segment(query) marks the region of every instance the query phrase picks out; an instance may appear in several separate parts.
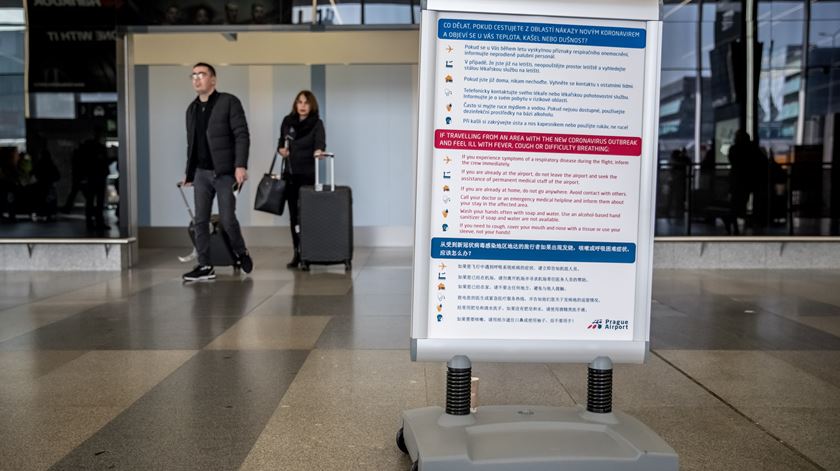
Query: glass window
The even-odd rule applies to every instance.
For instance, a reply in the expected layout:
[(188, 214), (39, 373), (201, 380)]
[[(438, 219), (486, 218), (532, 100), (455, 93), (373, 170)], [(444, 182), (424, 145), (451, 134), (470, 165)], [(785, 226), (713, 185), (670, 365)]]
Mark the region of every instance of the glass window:
[(730, 21), (734, 21), (736, 17), (740, 17), (742, 10), (742, 0), (703, 0), (703, 21), (715, 21), (716, 17), (720, 15)]
[[(362, 23), (362, 6), (360, 2), (356, 1), (348, 1), (344, 2), (340, 1), (318, 0), (315, 15), (315, 21), (328, 25), (357, 25)], [(295, 24), (311, 23), (313, 19), (312, 1), (302, 0), (294, 0), (291, 22)]]
[(22, 141), (25, 137), (24, 104), (24, 30), (20, 27), (7, 27), (0, 32), (0, 142), (15, 143)]
[(704, 10), (703, 21), (701, 25), (702, 43), (702, 65), (704, 69), (716, 67), (713, 63), (729, 55), (732, 43), (741, 39), (743, 19), (740, 2), (714, 2), (709, 5), (704, 4)]
[(672, 150), (687, 147), (693, 147), (695, 114), (696, 105), (695, 100), (695, 70), (671, 70), (662, 71), (660, 89), (660, 127), (659, 131), (660, 151), (660, 159), (666, 159)]
[(811, 0), (811, 16), (812, 20), (816, 19), (821, 21), (824, 20), (836, 20), (840, 19), (840, 1), (836, 0)]
[(691, 0), (687, 1), (683, 0), (664, 0), (662, 7), (662, 19), (666, 22), (696, 22), (698, 13), (697, 2), (696, 0)]
[(662, 69), (679, 69), (696, 68), (696, 47), (697, 43), (696, 32), (697, 24), (686, 22), (663, 22), (663, 29), (662, 52)]
[(836, 21), (812, 21), (811, 25), (810, 34), (809, 66), (829, 66), (836, 65), (840, 60), (840, 22)]
[[(806, 118), (810, 120), (822, 120), (827, 113), (833, 113), (840, 112), (840, 67), (817, 67), (809, 69), (806, 85)], [(815, 130), (813, 135), (822, 135), (821, 130)], [(821, 142), (820, 138), (817, 142)]]
[(412, 18), (414, 11), (414, 5), (419, 2), (406, 0), (400, 1), (394, 0), (388, 1), (365, 1), (365, 24), (410, 24), (413, 22), (417, 22), (417, 18)]
[(758, 5), (758, 20), (761, 21), (769, 20), (800, 21), (804, 20), (805, 16), (805, 2), (802, 0), (788, 0), (784, 1), (774, 0), (759, 0)]
[(24, 31), (19, 28), (15, 30), (0, 31), (0, 74), (24, 74)]
[(794, 67), (801, 55), (801, 47), (803, 40), (803, 23), (799, 21), (764, 20), (758, 22), (758, 39), (762, 46), (762, 56), (761, 69)]
[(76, 114), (75, 95), (72, 93), (30, 93), (30, 97), (32, 102), (33, 107), (32, 112), (33, 118), (46, 119), (76, 119)]
[(25, 25), (25, 16), (24, 12), (22, 8), (0, 8), (0, 25)]
[(24, 109), (24, 81), (22, 75), (0, 75), (0, 142), (9, 142), (22, 140), (25, 136)]
[(794, 143), (795, 133), (799, 111), (799, 89), (801, 81), (799, 69), (776, 69), (761, 71), (758, 94), (759, 137), (763, 145), (778, 145), (789, 146)]

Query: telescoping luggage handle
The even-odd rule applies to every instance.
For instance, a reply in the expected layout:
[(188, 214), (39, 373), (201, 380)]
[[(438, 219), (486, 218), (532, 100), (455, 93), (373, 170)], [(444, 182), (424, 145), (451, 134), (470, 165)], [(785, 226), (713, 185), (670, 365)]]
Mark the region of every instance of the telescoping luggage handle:
[(189, 214), (191, 221), (195, 222), (195, 219), (194, 214), (190, 205), (183, 190), (183, 183), (181, 182), (177, 182), (177, 186)]
[[(327, 158), (329, 163), (330, 183), (330, 191), (335, 191), (335, 177), (334, 162), (335, 154), (333, 153), (324, 152), (320, 154), (322, 158)], [(314, 191), (323, 191), (323, 185), (320, 181), (319, 168), (319, 159), (315, 159), (315, 178)]]

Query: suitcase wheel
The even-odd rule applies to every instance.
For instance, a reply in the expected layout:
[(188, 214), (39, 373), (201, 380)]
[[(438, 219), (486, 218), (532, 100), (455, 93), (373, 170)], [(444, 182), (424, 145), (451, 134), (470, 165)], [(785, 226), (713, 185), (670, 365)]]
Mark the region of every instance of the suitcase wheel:
[(310, 263), (306, 262), (302, 262), (301, 266), (301, 270), (304, 271), (309, 271), (310, 269)]
[(345, 269), (346, 271), (350, 271), (352, 268), (352, 262), (349, 260), (345, 260), (344, 263)]

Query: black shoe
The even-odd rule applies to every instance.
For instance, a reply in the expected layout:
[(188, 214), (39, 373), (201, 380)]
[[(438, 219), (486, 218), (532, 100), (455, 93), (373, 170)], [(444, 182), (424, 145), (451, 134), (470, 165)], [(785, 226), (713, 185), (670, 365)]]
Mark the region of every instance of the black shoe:
[(192, 271), (187, 273), (183, 275), (183, 280), (187, 281), (210, 280), (215, 279), (216, 275), (213, 266), (207, 266), (197, 265)]
[(290, 262), (286, 264), (286, 268), (290, 269), (297, 268), (298, 268), (300, 264), (300, 260), (298, 256), (296, 255)]
[(253, 269), (253, 261), (248, 252), (246, 252), (238, 257), (238, 263), (241, 268), (246, 274), (251, 272)]

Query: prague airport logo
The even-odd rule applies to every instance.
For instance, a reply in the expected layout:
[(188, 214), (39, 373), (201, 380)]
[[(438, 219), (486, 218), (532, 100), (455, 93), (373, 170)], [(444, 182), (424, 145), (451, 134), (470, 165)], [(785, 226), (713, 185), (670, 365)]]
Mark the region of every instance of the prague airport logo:
[(600, 330), (623, 331), (629, 330), (629, 321), (627, 320), (599, 319), (595, 319), (587, 326), (587, 330), (594, 330), (592, 331)]

